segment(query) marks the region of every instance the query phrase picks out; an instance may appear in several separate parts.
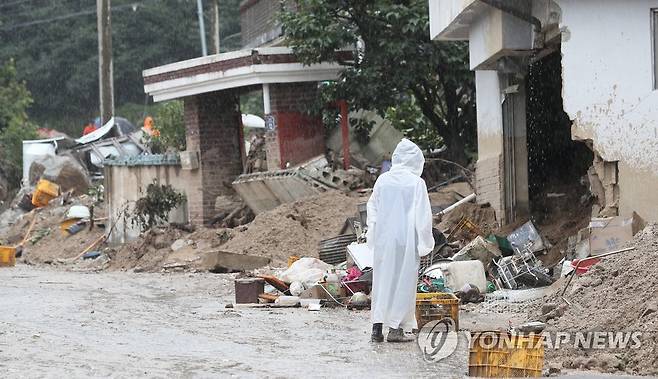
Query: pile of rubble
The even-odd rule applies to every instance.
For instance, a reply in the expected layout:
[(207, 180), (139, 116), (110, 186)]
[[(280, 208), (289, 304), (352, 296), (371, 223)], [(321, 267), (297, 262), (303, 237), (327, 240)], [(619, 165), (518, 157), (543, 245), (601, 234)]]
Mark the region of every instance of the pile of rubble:
[[(115, 248), (109, 248), (107, 253), (110, 259), (110, 269), (131, 269), (154, 272), (163, 271), (244, 271), (264, 266), (285, 267), (290, 256), (301, 256), (318, 257), (318, 244), (328, 234), (338, 234), (347, 219), (355, 214), (358, 203), (366, 200), (357, 196), (350, 196), (334, 191), (325, 193), (291, 203), (282, 205), (272, 210), (260, 213), (251, 223), (233, 228), (217, 228), (181, 226), (177, 225), (154, 229), (142, 235), (139, 239)], [(223, 259), (231, 259), (247, 262), (245, 267), (239, 264), (228, 267), (216, 261), (219, 253)]]
[(574, 348), (573, 344), (565, 344), (559, 349), (547, 350), (547, 357), (552, 363), (566, 368), (583, 369), (595, 369), (607, 372), (623, 372), (631, 374), (650, 375), (658, 375), (658, 333), (658, 290), (658, 224), (649, 224), (625, 245), (635, 247), (633, 250), (603, 258), (582, 275), (576, 277), (563, 295), (564, 284), (558, 292), (543, 301), (531, 314), (532, 319), (544, 321), (549, 325), (547, 330), (581, 332), (639, 332), (641, 347), (614, 350)]

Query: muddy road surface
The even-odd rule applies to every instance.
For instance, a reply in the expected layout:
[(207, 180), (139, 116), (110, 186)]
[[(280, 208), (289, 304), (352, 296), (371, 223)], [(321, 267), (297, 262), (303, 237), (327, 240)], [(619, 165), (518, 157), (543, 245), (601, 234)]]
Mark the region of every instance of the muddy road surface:
[[(305, 309), (225, 308), (233, 299), (233, 277), (229, 274), (152, 274), (120, 272), (104, 273), (70, 272), (19, 265), (13, 268), (0, 268), (0, 377), (119, 377), (355, 377), (464, 377), (467, 370), (467, 351), (464, 345), (449, 358), (437, 363), (424, 361), (417, 344), (370, 344), (369, 312), (324, 308), (316, 313)], [(501, 326), (518, 315), (500, 314), (467, 316), (460, 322), (465, 326)]]

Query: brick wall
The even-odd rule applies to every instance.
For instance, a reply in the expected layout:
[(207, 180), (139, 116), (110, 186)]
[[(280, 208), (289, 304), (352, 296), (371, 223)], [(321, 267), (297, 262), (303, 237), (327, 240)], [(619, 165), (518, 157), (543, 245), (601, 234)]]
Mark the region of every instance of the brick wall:
[[(269, 169), (278, 164), (278, 168), (285, 168), (287, 162), (293, 165), (303, 162), (318, 155), (325, 154), (325, 137), (321, 117), (307, 114), (312, 107), (317, 95), (317, 82), (305, 82), (303, 83), (270, 84), (270, 105), (272, 114), (276, 121), (276, 130), (269, 133), (267, 140), (268, 164)], [(278, 153), (278, 157), (273, 155)], [(273, 163), (270, 167), (269, 162)]]
[(188, 204), (191, 222), (195, 224), (207, 223), (214, 215), (215, 201), (219, 195), (233, 195), (231, 184), (237, 175), (241, 175), (243, 168), (242, 160), (244, 152), (239, 107), (236, 94), (230, 91), (221, 91), (188, 97), (184, 99), (187, 151), (198, 151), (200, 160), (199, 172), (191, 186), (199, 189), (195, 192), (188, 193)]
[(477, 202), (482, 204), (489, 203), (493, 208), (496, 213), (497, 219), (503, 223), (505, 218), (503, 194), (503, 163), (502, 154), (489, 158), (478, 160), (476, 167), (476, 172), (475, 189), (477, 196)]
[(248, 48), (257, 47), (273, 40), (281, 35), (281, 27), (276, 20), (276, 15), (280, 8), (279, 0), (245, 0), (240, 5), (240, 19), (242, 44), (243, 48)]

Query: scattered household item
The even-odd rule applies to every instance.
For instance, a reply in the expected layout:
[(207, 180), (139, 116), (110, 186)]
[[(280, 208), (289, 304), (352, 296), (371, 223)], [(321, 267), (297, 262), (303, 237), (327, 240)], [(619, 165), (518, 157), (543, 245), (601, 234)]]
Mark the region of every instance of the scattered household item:
[(419, 330), (427, 323), (433, 320), (440, 320), (447, 317), (451, 318), (453, 320), (455, 327), (455, 331), (459, 330), (459, 300), (454, 294), (446, 293), (416, 293), (416, 309), (415, 314)]
[(619, 249), (626, 242), (632, 239), (635, 234), (644, 227), (645, 223), (634, 211), (631, 217), (624, 217), (620, 216), (607, 218), (592, 218), (588, 227), (589, 231), (589, 248), (591, 257)]
[(451, 258), (455, 261), (472, 260), (480, 260), (487, 269), (492, 261), (494, 259), (502, 257), (502, 253), (497, 245), (486, 240), (482, 236), (478, 236), (470, 242)]
[(86, 221), (77, 220), (72, 224), (68, 226), (65, 230), (68, 235), (73, 235), (79, 232), (84, 229), (86, 225)]
[[(584, 259), (572, 262), (572, 264), (575, 263), (574, 270), (578, 275), (580, 267), (588, 262), (594, 261), (597, 262), (602, 258), (613, 255), (633, 250), (636, 248), (634, 247), (629, 247), (622, 249), (613, 251), (598, 255), (599, 256)], [(575, 275), (571, 275), (566, 284), (561, 296), (564, 298), (564, 296), (572, 280)], [(593, 264), (591, 262), (590, 266)]]
[(307, 289), (311, 287), (323, 279), (326, 272), (334, 267), (316, 258), (304, 257), (294, 263), (278, 277), (283, 281), (289, 283), (296, 281), (302, 282)]
[(57, 138), (34, 140), (24, 140), (22, 143), (22, 161), (23, 173), (22, 182), (23, 186), (29, 185), (29, 174), (32, 163), (39, 157), (47, 155), (56, 155), (58, 147), (58, 143), (66, 138), (62, 137), (57, 137)]
[(258, 303), (259, 295), (264, 293), (264, 285), (265, 281), (260, 278), (251, 278), (247, 279), (236, 279), (234, 283), (235, 285), (235, 300), (237, 304)]
[(531, 287), (538, 287), (550, 285), (553, 281), (552, 277), (548, 273), (537, 258), (532, 250), (536, 245), (530, 239), (523, 244), (524, 248), (520, 249), (512, 242), (515, 252), (512, 256), (505, 257), (494, 263), (496, 267), (497, 280), (499, 283), (499, 287), (512, 289), (516, 289), (523, 285)]
[(295, 262), (301, 258), (297, 256), (289, 256), (288, 259), (287, 263), (287, 267), (289, 267)]
[(490, 332), (471, 332), (471, 339), (468, 364), (469, 370), (468, 375), (474, 377), (502, 378), (519, 377), (538, 377), (542, 376), (544, 361), (544, 350), (543, 335), (529, 335), (511, 334), (507, 332), (492, 331)]
[(257, 277), (262, 279), (266, 281), (266, 282), (277, 290), (283, 293), (287, 293), (289, 290), (289, 286), (284, 282), (274, 276), (270, 275), (258, 275)]
[(81, 257), (84, 259), (94, 259), (98, 258), (101, 254), (101, 252), (99, 251), (91, 251), (86, 253)]
[(291, 295), (295, 296), (299, 296), (305, 289), (304, 285), (300, 282), (299, 281), (295, 281), (290, 284), (289, 291)]
[(87, 206), (81, 205), (74, 205), (69, 208), (69, 209), (66, 214), (66, 218), (64, 218), (68, 220), (73, 219), (87, 219), (87, 220), (91, 217), (90, 210)]
[(374, 254), (373, 250), (368, 247), (366, 243), (353, 243), (347, 246), (347, 251), (352, 260), (357, 267), (362, 271), (367, 268), (373, 266)]
[(317, 305), (319, 311), (319, 306), (321, 302), (321, 299), (309, 298), (300, 298), (299, 301), (301, 307), (304, 308), (310, 308), (313, 306)]
[(340, 280), (334, 269), (328, 274), (326, 275), (325, 280), (324, 286), (327, 291), (335, 298), (340, 296), (341, 287), (342, 287)]
[(487, 285), (484, 265), (479, 260), (471, 260), (469, 261), (464, 261), (450, 262), (444, 265), (444, 269), (442, 270), (445, 281), (445, 286), (455, 291), (467, 284), (475, 285), (479, 289), (481, 293), (486, 293)]
[(0, 246), (0, 267), (11, 267), (15, 266), (16, 260), (15, 261), (16, 251), (16, 247)]
[(532, 222), (528, 221), (520, 227), (507, 236), (507, 240), (511, 243), (512, 246), (522, 250), (526, 250), (535, 253), (544, 250), (546, 247), (542, 238)]
[(323, 240), (319, 242), (319, 258), (323, 261), (329, 264), (334, 265), (340, 264), (346, 260), (347, 246), (356, 241), (357, 239), (356, 235), (352, 233), (344, 234), (331, 238)]
[(297, 296), (280, 296), (275, 300), (274, 304), (283, 307), (295, 307), (300, 305), (300, 298)]
[(446, 214), (450, 212), (459, 206), (470, 201), (475, 199), (477, 194), (473, 193), (442, 210), (437, 213), (436, 215), (441, 216)]
[(58, 185), (45, 179), (40, 179), (37, 185), (32, 198), (32, 204), (37, 208), (46, 206), (53, 199), (59, 195), (60, 189)]
[(361, 292), (357, 292), (352, 295), (352, 296), (349, 301), (349, 305), (356, 306), (364, 306), (368, 305), (368, 297), (365, 293)]

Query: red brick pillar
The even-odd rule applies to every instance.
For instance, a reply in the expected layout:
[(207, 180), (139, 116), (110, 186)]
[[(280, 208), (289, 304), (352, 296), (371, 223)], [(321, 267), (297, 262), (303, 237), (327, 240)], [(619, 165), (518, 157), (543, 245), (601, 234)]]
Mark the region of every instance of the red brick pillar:
[(188, 205), (190, 213), (190, 221), (194, 224), (200, 224), (208, 222), (215, 214), (215, 199), (221, 195), (230, 195), (234, 194), (231, 184), (235, 177), (241, 174), (243, 170), (242, 158), (243, 154), (243, 141), (238, 97), (232, 91), (220, 91), (187, 97), (184, 101), (187, 150), (199, 152), (199, 166), (195, 180), (191, 184), (188, 192)]
[(301, 83), (283, 83), (270, 85), (270, 101), (271, 113), (275, 121), (275, 129), (267, 133), (266, 146), (268, 165), (269, 170), (285, 168), (287, 163), (295, 165), (325, 153), (325, 135), (321, 117), (308, 115), (313, 106), (318, 92), (316, 82), (303, 82)]

